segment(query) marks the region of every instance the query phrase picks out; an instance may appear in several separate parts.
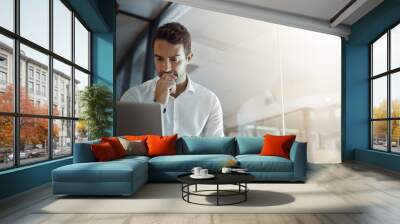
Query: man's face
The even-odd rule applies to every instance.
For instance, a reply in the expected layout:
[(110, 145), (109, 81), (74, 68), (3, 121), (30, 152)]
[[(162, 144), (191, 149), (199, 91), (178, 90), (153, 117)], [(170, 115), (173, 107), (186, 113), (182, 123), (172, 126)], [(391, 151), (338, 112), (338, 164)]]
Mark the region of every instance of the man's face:
[(173, 75), (177, 77), (176, 83), (178, 84), (183, 83), (186, 79), (186, 66), (189, 64), (192, 57), (192, 53), (189, 53), (187, 57), (185, 54), (183, 44), (172, 44), (162, 39), (156, 39), (154, 43), (154, 56), (156, 72), (160, 78), (164, 73), (168, 73)]

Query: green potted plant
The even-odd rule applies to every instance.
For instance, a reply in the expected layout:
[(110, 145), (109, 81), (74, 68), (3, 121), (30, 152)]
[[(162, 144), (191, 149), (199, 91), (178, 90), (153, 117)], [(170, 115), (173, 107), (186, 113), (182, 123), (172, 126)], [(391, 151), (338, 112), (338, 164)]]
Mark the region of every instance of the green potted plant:
[(109, 132), (107, 130), (111, 128), (112, 122), (113, 95), (109, 88), (104, 85), (100, 84), (96, 84), (87, 87), (79, 93), (79, 105), (82, 109), (81, 119), (84, 121), (80, 123), (83, 124), (87, 127), (88, 136), (89, 140), (98, 139), (98, 138), (110, 136)]

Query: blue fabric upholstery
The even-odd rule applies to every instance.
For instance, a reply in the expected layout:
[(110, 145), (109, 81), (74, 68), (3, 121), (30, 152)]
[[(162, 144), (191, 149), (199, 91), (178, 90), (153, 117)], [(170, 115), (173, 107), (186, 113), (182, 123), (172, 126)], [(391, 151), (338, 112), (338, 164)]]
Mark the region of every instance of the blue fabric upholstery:
[(208, 169), (212, 172), (217, 172), (231, 159), (237, 159), (241, 167), (246, 168), (256, 177), (256, 181), (306, 181), (307, 164), (306, 143), (295, 142), (292, 146), (290, 153), (290, 160), (280, 157), (258, 155), (263, 145), (263, 137), (214, 138), (183, 137), (177, 140), (177, 155), (161, 156), (150, 158), (146, 156), (130, 156), (107, 162), (96, 162), (90, 147), (91, 144), (99, 143), (99, 140), (75, 144), (74, 153), (74, 164), (69, 165), (55, 169), (52, 173), (54, 194), (87, 195), (130, 195), (134, 193), (144, 184), (148, 181), (175, 181), (178, 175), (189, 172), (194, 167), (199, 166)]
[(195, 155), (200, 154), (218, 154), (235, 155), (235, 139), (232, 137), (182, 137), (179, 142), (177, 150), (177, 154)]
[(201, 167), (206, 168), (213, 172), (219, 171), (227, 162), (227, 161), (231, 159), (236, 159), (230, 155), (220, 155), (213, 154), (211, 155), (181, 155), (165, 156), (161, 156), (155, 157), (149, 160), (149, 168), (150, 172), (159, 171), (163, 171), (170, 172), (168, 171), (179, 172), (190, 172), (193, 167)]
[(237, 141), (236, 148), (236, 155), (253, 154), (258, 154), (260, 153), (263, 146), (264, 141), (263, 137), (236, 137), (236, 143)]
[(148, 178), (148, 166), (147, 161), (143, 158), (131, 158), (105, 162), (78, 163), (72, 164), (58, 168), (52, 171), (53, 183), (53, 192), (57, 194), (84, 195), (95, 195), (99, 194), (104, 195), (129, 195), (135, 193), (141, 186), (147, 182)]
[(282, 157), (272, 156), (249, 155), (239, 155), (235, 157), (238, 161), (241, 168), (247, 168), (249, 172), (293, 172), (293, 165), (292, 161), (289, 160)]
[(100, 140), (92, 140), (94, 141), (90, 141), (81, 143), (76, 143), (74, 148), (73, 157), (73, 162), (76, 163), (95, 162), (96, 160), (91, 150), (91, 145), (100, 143)]
[(290, 159), (293, 163), (294, 164), (293, 175), (294, 180), (299, 181), (304, 181), (306, 180), (307, 166), (307, 143), (295, 142), (294, 142), (291, 148), (290, 155)]

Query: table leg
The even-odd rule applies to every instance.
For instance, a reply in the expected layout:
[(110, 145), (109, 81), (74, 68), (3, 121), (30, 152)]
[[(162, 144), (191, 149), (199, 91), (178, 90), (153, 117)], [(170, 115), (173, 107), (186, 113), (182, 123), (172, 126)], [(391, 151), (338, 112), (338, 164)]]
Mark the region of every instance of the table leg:
[(219, 206), (219, 184), (217, 184), (217, 206)]
[(197, 184), (195, 184), (195, 192), (197, 192), (198, 191), (197, 186)]
[(247, 201), (247, 191), (248, 193), (247, 185), (247, 181), (245, 184), (245, 201)]

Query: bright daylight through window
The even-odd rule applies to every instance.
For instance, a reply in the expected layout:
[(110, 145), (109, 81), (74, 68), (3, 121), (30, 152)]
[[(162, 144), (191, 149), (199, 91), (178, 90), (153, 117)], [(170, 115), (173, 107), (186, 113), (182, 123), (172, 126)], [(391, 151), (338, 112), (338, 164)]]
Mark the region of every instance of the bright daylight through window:
[(399, 24), (386, 32), (371, 44), (370, 48), (371, 54), (371, 138), (372, 149), (396, 153), (400, 153), (400, 24)]
[(83, 22), (63, 0), (0, 0), (0, 7), (0, 148), (0, 170), (8, 169), (24, 165), (72, 155), (74, 141), (83, 141), (87, 139), (85, 123), (79, 121), (79, 92), (90, 84), (90, 32)]

